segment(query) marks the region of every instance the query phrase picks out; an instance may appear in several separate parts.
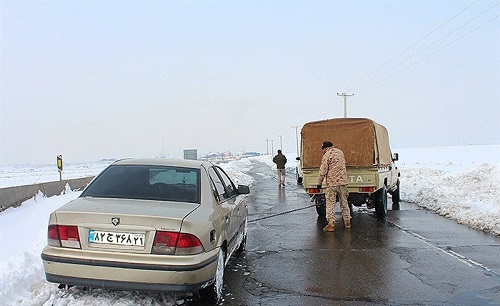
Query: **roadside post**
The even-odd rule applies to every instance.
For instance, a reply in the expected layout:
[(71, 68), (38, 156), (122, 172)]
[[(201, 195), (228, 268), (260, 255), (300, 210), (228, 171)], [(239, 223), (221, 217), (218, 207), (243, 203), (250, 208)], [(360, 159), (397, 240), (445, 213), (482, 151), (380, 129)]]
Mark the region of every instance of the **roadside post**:
[(63, 166), (62, 159), (62, 155), (58, 155), (57, 158), (57, 165), (60, 177), (60, 181), (62, 181), (62, 176)]

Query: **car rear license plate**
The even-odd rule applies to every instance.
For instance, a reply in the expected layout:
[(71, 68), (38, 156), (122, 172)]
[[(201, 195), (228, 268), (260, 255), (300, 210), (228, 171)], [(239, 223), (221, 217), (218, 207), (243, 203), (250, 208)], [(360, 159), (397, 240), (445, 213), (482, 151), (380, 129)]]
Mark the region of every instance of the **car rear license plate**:
[(138, 246), (144, 246), (145, 234), (141, 233), (133, 233), (113, 232), (94, 230), (89, 230), (89, 242), (92, 243), (113, 244), (117, 245)]

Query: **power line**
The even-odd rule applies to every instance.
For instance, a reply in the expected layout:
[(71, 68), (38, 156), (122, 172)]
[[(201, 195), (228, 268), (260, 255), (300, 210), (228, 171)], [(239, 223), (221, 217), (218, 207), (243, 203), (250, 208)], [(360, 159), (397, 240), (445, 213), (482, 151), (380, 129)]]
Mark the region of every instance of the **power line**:
[[(433, 46), (447, 37), (456, 32), (468, 24), (475, 20), (489, 11), (500, 4), (500, 3), (498, 3), (493, 6), (465, 23), (447, 34), (415, 53), (403, 60), (389, 68), (369, 79), (362, 84), (354, 87), (355, 88), (361, 87), (361, 85), (362, 85), (369, 82), (378, 77), (386, 73), (405, 62), (421, 53), (422, 52)], [(439, 48), (438, 51), (442, 49), (444, 48)], [(472, 31), (466, 34), (466, 35), (470, 33), (474, 31)], [(437, 52), (434, 52), (430, 54), (434, 54)], [(363, 91), (364, 89), (360, 90), (358, 91)], [(463, 36), (459, 38), (461, 38), (465, 36), (465, 35)], [(492, 20), (489, 20), (487, 23)], [(450, 44), (446, 45), (447, 46)]]
[[(477, 27), (426, 56), (415, 62), (375, 83), (369, 84), (368, 83), (378, 77), (386, 73), (414, 57), (457, 31), (486, 13), (500, 4), (500, 2), (494, 5), (488, 9), (454, 30), (437, 40), (431, 44), (403, 60), (366, 81), (362, 82), (362, 84), (355, 86), (355, 85), (393, 61), (438, 30), (477, 3), (480, 0), (476, 0), (471, 4), (452, 17), (407, 48), (377, 68), (346, 88), (357, 88), (362, 87), (356, 92), (362, 92), (392, 77), (413, 66), (443, 49), (466, 36), (490, 22), (499, 17), (498, 15), (494, 17)], [(325, 102), (311, 112), (310, 119), (317, 115), (320, 111), (324, 111), (324, 108), (332, 104)]]
[(313, 120), (316, 115), (323, 114), (325, 113), (325, 108), (327, 108), (332, 105), (331, 104), (331, 103), (327, 101), (328, 102), (320, 103), (322, 104), (309, 112), (310, 114), (311, 115), (307, 116), (306, 122)]
[(352, 91), (352, 87), (361, 81), (374, 73), (391, 62), (410, 49), (438, 30), (464, 12), (478, 2), (480, 0), (477, 0), (471, 4), (452, 17), (442, 24), (433, 30), (413, 44), (405, 49), (389, 60), (366, 75), (361, 78), (357, 81), (348, 86), (347, 86), (346, 90)]
[(367, 90), (367, 89), (376, 85), (398, 74), (424, 60), (445, 48), (466, 36), (499, 17), (500, 17), (500, 14), (492, 18), (475, 28), (463, 35), (440, 48), (424, 57), (408, 66), (394, 73), (383, 79), (364, 88), (359, 91), (360, 92)]

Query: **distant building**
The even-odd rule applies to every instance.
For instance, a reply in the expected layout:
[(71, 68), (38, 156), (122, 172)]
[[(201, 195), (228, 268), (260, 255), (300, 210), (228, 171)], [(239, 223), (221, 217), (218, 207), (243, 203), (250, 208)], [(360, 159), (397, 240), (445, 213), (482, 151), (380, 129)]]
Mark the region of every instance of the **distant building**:
[(197, 149), (186, 149), (188, 150), (184, 150), (184, 159), (193, 160), (197, 160)]

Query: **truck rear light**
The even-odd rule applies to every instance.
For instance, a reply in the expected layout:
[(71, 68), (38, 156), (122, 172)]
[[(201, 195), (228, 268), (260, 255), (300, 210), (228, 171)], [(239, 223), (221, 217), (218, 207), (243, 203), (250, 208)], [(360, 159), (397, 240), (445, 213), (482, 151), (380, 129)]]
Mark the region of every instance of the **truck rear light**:
[(309, 188), (307, 189), (309, 194), (320, 193), (321, 193), (321, 190), (317, 188)]
[(361, 187), (360, 190), (360, 192), (371, 193), (375, 191), (375, 187)]
[(48, 230), (48, 244), (52, 246), (60, 247), (75, 248), (81, 248), (78, 230), (77, 226), (52, 225), (49, 225)]
[(187, 255), (198, 254), (204, 251), (203, 247), (200, 240), (195, 236), (191, 234), (173, 232), (157, 231), (155, 237), (153, 244), (152, 253), (157, 254), (174, 255), (172, 254), (181, 255)]

